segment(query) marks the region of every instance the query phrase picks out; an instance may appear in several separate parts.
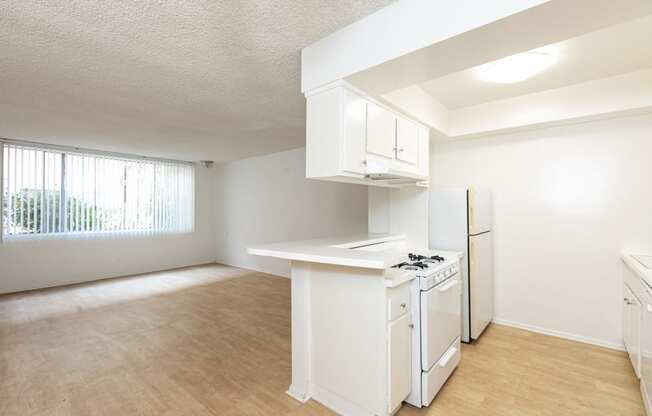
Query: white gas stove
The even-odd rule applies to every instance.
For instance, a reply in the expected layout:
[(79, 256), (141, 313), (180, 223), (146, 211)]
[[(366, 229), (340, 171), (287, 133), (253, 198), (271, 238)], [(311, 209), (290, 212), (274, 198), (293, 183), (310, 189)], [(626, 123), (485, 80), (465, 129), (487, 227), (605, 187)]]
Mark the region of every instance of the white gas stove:
[(406, 261), (396, 264), (393, 268), (414, 271), (416, 277), (412, 284), (412, 314), (414, 326), (412, 347), (412, 391), (406, 402), (418, 407), (428, 406), (457, 366), (461, 358), (460, 342), (462, 327), (462, 299), (459, 257), (453, 253), (439, 252), (426, 252), (422, 254), (409, 253)]
[(409, 253), (407, 261), (402, 262), (392, 267), (404, 270), (413, 270), (418, 278), (420, 290), (427, 290), (435, 286), (458, 273), (460, 268), (458, 256), (448, 257), (448, 254), (432, 254), (436, 252), (429, 252), (426, 254), (417, 254)]

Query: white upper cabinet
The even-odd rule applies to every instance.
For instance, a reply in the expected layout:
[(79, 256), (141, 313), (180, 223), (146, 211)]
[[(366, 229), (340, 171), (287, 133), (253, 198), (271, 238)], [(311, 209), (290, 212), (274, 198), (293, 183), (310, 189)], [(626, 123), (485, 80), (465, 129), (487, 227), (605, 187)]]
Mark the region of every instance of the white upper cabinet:
[(358, 91), (346, 84), (331, 87), (307, 96), (306, 145), (306, 177), (311, 178), (370, 185), (395, 187), (413, 185), (427, 186), (429, 175), (429, 130), (415, 122), (364, 96)]
[(342, 117), (343, 122), (342, 143), (343, 148), (342, 169), (351, 173), (364, 174), (366, 165), (366, 124), (367, 102), (360, 97), (347, 90), (343, 90), (343, 95), (344, 113)]
[(401, 117), (397, 118), (396, 139), (396, 159), (416, 166), (419, 161), (419, 127), (414, 123), (404, 118)]
[(370, 153), (392, 159), (396, 157), (396, 118), (394, 114), (387, 110), (373, 103), (369, 102), (367, 105), (367, 144), (366, 148), (368, 153)]
[(430, 150), (429, 144), (430, 140), (430, 131), (425, 128), (419, 128), (419, 137), (418, 170), (421, 175), (426, 177), (430, 177), (430, 162), (429, 158)]

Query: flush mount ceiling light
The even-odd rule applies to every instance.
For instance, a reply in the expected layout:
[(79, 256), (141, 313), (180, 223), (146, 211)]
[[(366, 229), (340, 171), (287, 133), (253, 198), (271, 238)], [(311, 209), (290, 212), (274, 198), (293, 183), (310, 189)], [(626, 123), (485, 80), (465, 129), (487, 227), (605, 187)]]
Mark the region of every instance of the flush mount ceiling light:
[(542, 48), (514, 55), (476, 67), (476, 74), (478, 78), (486, 82), (501, 83), (516, 83), (527, 79), (543, 71), (549, 67), (555, 62), (556, 58), (554, 51), (549, 48)]

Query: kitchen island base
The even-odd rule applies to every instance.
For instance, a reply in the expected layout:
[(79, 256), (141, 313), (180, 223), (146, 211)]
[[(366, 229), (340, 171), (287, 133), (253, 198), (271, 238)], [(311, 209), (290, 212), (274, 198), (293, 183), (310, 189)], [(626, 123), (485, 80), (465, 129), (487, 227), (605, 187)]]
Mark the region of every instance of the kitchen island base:
[(412, 320), (410, 313), (410, 286), (407, 281), (396, 287), (388, 287), (384, 270), (297, 261), (291, 262), (292, 347), (292, 383), (287, 393), (300, 401), (315, 399), (338, 413), (350, 415), (389, 415), (395, 412), (410, 392)]

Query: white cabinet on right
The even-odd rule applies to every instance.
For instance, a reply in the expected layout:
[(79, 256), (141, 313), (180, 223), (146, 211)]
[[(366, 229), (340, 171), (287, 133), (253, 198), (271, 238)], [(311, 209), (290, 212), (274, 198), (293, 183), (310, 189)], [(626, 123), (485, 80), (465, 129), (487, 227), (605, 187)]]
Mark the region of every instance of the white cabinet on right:
[(395, 158), (396, 152), (396, 118), (393, 113), (373, 103), (367, 102), (367, 131), (366, 135), (367, 152), (373, 154), (384, 157), (391, 160)]
[(652, 287), (650, 280), (651, 276), (649, 271), (651, 267), (641, 262), (641, 258), (652, 258), (648, 256), (622, 254), (623, 302), (623, 341), (636, 375), (640, 380), (641, 393), (644, 400), (647, 415), (652, 416)]
[(412, 122), (402, 117), (397, 117), (396, 140), (396, 156), (397, 160), (414, 165), (418, 165), (419, 149), (419, 127)]
[(652, 405), (651, 401), (652, 397), (652, 288), (645, 286), (645, 292), (641, 300), (641, 310), (642, 316), (640, 338), (640, 363), (641, 391), (645, 401), (645, 404), (648, 415), (652, 415)]
[(623, 338), (624, 344), (628, 353), (636, 375), (640, 378), (641, 358), (640, 354), (641, 346), (641, 329), (642, 317), (641, 302), (626, 283), (623, 286)]

